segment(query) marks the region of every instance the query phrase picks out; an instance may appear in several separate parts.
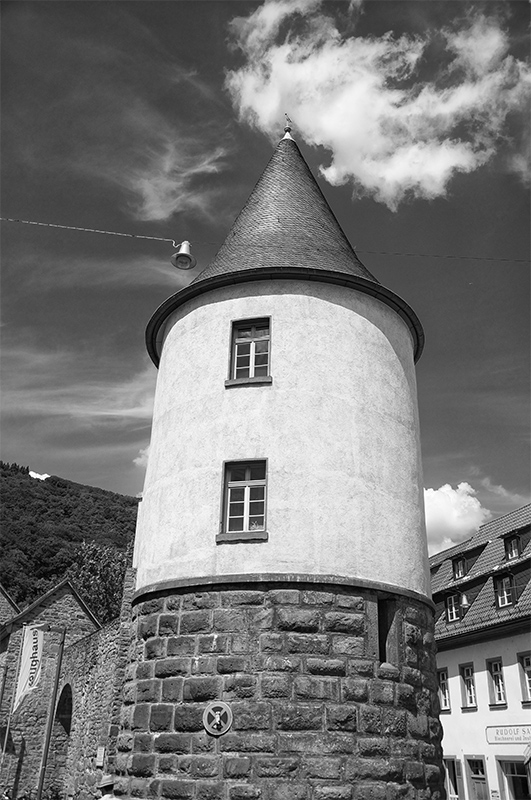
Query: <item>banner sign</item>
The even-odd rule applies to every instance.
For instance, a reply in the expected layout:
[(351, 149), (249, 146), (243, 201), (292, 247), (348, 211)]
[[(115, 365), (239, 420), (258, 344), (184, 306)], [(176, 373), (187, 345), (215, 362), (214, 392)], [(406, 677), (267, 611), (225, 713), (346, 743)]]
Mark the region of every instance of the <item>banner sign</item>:
[(13, 709), (13, 713), (17, 709), (27, 694), (38, 685), (41, 674), (43, 643), (44, 635), (42, 627), (26, 627), (24, 630), (24, 636), (20, 661), (20, 666)]
[(486, 736), (488, 744), (526, 744), (531, 741), (531, 724), (517, 724), (513, 725), (489, 726), (486, 729)]

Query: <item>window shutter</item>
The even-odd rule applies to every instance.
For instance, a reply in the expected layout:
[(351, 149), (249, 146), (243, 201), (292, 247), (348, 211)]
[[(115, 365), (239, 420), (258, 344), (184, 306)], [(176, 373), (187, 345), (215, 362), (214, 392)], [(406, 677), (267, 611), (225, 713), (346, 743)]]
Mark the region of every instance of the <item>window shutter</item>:
[(459, 800), (465, 800), (464, 784), (463, 780), (462, 767), (460, 759), (455, 759), (455, 764), (457, 784), (457, 788)]

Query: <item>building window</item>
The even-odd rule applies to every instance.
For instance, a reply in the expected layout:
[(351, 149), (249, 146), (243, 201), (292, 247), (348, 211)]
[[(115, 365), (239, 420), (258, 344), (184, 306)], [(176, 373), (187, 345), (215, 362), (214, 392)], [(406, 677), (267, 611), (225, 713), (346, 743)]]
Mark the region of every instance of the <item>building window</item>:
[(505, 540), (505, 554), (507, 560), (513, 560), (518, 558), (520, 554), (519, 543), (519, 536), (514, 536)]
[(510, 606), (514, 603), (514, 585), (512, 576), (506, 575), (496, 581), (495, 586), (496, 601), (499, 608)]
[(447, 596), (446, 603), (446, 609), (447, 621), (451, 623), (460, 620), (460, 605), (459, 601), (460, 599), (458, 594)]
[(448, 800), (464, 800), (464, 792), (461, 762), (454, 758), (445, 758), (443, 761), (446, 775), (445, 783), (446, 791), (447, 789)]
[(266, 502), (266, 460), (261, 460), (244, 462), (231, 462), (226, 464), (225, 471), (222, 530), (218, 537), (218, 541), (227, 541), (261, 539), (267, 538), (265, 522)]
[(526, 773), (525, 763), (522, 761), (500, 761), (500, 765), (503, 773), (505, 787), (506, 791), (505, 793), (508, 800), (522, 800), (530, 796), (529, 788)]
[(522, 693), (522, 699), (523, 703), (531, 703), (531, 653), (523, 653), (518, 655), (518, 659), (520, 670), (520, 674)]
[(460, 672), (462, 688), (462, 705), (464, 709), (477, 707), (473, 664), (460, 665)]
[(506, 705), (506, 698), (501, 659), (495, 659), (487, 662), (487, 666), (489, 681), (489, 685), (490, 705)]
[(453, 569), (454, 579), (458, 579), (464, 577), (466, 571), (465, 566), (465, 558), (458, 558), (453, 561)]
[(233, 323), (230, 379), (240, 381), (256, 381), (268, 379), (270, 372), (270, 319), (258, 319), (256, 320), (249, 320)]
[(438, 672), (438, 684), (440, 707), (440, 711), (445, 711), (450, 710), (450, 700), (448, 678), (448, 673), (447, 669), (440, 669)]
[(468, 795), (475, 800), (486, 800), (489, 796), (489, 789), (488, 787), (484, 760), (479, 758), (467, 759), (467, 767), (469, 787)]

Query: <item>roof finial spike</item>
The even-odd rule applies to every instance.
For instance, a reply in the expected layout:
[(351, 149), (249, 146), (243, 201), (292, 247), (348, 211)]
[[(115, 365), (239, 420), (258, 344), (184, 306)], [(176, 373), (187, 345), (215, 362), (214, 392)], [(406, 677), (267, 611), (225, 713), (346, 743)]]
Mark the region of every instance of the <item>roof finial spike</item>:
[(286, 139), (291, 139), (293, 138), (290, 133), (292, 128), (292, 121), (288, 115), (289, 114), (285, 113), (286, 123), (284, 130), (285, 134), (283, 138)]

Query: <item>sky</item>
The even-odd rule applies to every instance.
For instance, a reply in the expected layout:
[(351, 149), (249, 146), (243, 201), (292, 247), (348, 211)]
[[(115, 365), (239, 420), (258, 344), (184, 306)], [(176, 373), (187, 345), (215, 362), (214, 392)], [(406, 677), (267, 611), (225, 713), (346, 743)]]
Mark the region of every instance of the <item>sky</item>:
[[(141, 493), (148, 450), (156, 371), (143, 345), (145, 326), (158, 305), (196, 277), (212, 260), (283, 134), (286, 112), (292, 121), (292, 133), (352, 245), (370, 272), (410, 304), (423, 322), (427, 342), (417, 370), (428, 538), (432, 553), (468, 538), (480, 524), (529, 502), (529, 164), (529, 6), (526, 0), (497, 2), (267, 0), (263, 2), (149, 0), (4, 2), (2, 6), (2, 217), (155, 237), (142, 239), (2, 221), (2, 417), (0, 458), (28, 466), (39, 476), (51, 474), (130, 495)], [(173, 243), (188, 239), (199, 264), (188, 273), (171, 266)]]

